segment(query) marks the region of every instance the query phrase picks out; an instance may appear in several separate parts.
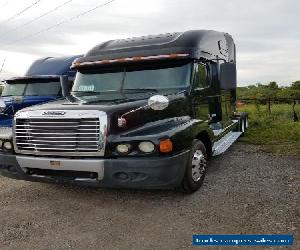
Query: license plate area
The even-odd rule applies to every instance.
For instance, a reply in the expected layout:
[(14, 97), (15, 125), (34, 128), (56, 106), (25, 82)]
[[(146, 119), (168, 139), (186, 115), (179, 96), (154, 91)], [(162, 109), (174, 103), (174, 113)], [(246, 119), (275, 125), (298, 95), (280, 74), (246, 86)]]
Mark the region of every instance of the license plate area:
[(37, 169), (31, 168), (27, 168), (27, 174), (34, 176), (43, 176), (55, 178), (61, 178), (73, 180), (79, 179), (84, 180), (82, 179), (91, 180), (97, 180), (98, 178), (98, 173), (94, 172), (82, 171), (62, 170), (41, 169), (35, 168)]
[[(57, 176), (57, 177), (66, 175), (73, 176), (79, 176), (77, 175), (88, 176), (94, 178), (97, 176), (97, 180), (102, 180), (104, 177), (104, 160), (100, 159), (78, 159), (56, 158), (41, 157), (23, 156), (17, 156), (16, 158), (20, 166), (26, 174), (30, 170), (41, 173), (44, 172), (44, 174)], [(81, 178), (80, 176), (76, 178)]]

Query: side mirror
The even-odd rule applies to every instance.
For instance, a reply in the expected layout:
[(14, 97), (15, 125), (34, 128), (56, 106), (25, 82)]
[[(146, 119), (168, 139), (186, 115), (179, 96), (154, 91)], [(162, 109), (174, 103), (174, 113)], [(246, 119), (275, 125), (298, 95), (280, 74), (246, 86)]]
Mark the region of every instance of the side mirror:
[(65, 75), (61, 75), (63, 76), (60, 76), (60, 81), (62, 93), (62, 96), (65, 97), (69, 95), (70, 90), (70, 86), (68, 78), (69, 77)]
[(151, 109), (156, 110), (162, 110), (168, 107), (169, 103), (169, 99), (165, 96), (161, 95), (155, 95), (151, 97), (150, 97), (148, 101), (148, 105)]
[(236, 89), (237, 85), (237, 77), (236, 64), (234, 63), (229, 63), (227, 62), (220, 65), (220, 84), (222, 89)]
[(0, 113), (4, 111), (6, 107), (6, 105), (3, 99), (1, 97), (0, 100)]
[(127, 122), (125, 118), (124, 117), (128, 115), (144, 108), (149, 107), (154, 110), (162, 110), (168, 107), (169, 103), (169, 99), (166, 97), (162, 95), (154, 95), (148, 99), (148, 104), (144, 106), (134, 109), (125, 113), (118, 118), (118, 127), (125, 127)]

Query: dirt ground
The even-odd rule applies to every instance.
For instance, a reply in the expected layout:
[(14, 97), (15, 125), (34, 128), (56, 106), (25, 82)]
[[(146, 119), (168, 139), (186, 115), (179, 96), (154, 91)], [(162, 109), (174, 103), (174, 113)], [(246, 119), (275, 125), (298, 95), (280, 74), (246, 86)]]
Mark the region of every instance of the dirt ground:
[[(212, 160), (203, 187), (192, 195), (186, 195), (173, 191), (111, 190), (18, 181), (0, 177), (0, 249), (134, 249), (193, 249), (191, 242), (192, 234), (293, 234), (296, 242), (294, 246), (285, 249), (300, 249), (299, 238), (299, 178), (300, 158), (277, 156), (260, 151), (258, 147), (235, 143), (227, 153)], [(193, 247), (201, 249), (233, 249), (226, 247), (222, 248), (204, 247)], [(252, 249), (279, 249), (268, 247), (260, 248), (256, 246)], [(245, 248), (234, 247), (238, 249), (249, 249), (250, 247)]]

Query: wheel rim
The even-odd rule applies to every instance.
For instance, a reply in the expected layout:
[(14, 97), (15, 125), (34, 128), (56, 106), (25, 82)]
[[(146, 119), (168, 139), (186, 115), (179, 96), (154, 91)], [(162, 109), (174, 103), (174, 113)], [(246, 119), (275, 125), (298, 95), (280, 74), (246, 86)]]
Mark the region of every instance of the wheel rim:
[(206, 169), (206, 165), (207, 165), (205, 157), (202, 151), (200, 150), (196, 150), (193, 156), (192, 163), (192, 179), (196, 182), (198, 182), (204, 174)]

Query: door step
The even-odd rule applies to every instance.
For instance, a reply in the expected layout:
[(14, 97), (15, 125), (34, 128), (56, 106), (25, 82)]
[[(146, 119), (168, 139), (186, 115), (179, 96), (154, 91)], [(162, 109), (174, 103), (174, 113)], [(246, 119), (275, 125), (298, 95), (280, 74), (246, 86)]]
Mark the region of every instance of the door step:
[(239, 137), (242, 133), (240, 132), (230, 132), (227, 134), (218, 141), (215, 142), (213, 146), (213, 156), (216, 156), (221, 154), (225, 152)]

